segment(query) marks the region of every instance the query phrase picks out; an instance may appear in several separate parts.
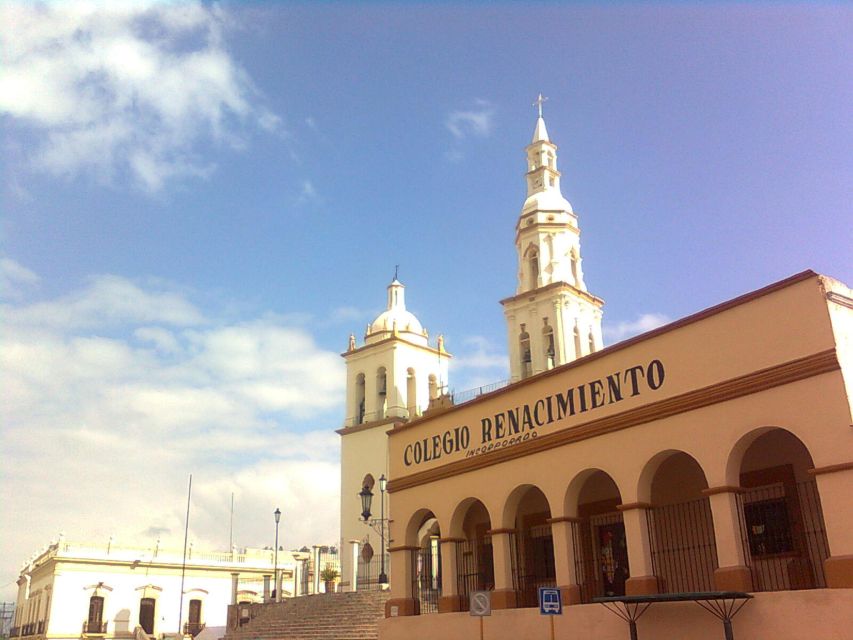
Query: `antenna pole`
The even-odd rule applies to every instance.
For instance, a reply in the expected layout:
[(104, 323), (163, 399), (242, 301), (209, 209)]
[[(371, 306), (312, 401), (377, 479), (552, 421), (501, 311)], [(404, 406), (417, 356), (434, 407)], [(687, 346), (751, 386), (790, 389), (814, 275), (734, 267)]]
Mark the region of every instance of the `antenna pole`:
[(192, 473), (189, 476), (187, 506), (185, 524), (185, 531), (182, 566), (180, 596), (178, 622), (178, 629), (177, 636), (182, 638), (183, 636), (181, 625), (182, 621), (182, 612), (186, 564), (189, 519), (190, 511), (190, 506), (192, 483)]
[(231, 497), (230, 517), (229, 540), (229, 553), (231, 553), (233, 548), (233, 523), (234, 501), (234, 494), (232, 490)]

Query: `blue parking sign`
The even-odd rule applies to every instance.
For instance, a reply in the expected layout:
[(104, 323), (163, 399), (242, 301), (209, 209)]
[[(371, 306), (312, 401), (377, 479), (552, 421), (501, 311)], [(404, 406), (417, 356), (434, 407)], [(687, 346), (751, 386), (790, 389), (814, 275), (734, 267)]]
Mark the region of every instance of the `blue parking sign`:
[(562, 605), (561, 592), (559, 588), (551, 587), (539, 587), (539, 606), (541, 615), (562, 615)]

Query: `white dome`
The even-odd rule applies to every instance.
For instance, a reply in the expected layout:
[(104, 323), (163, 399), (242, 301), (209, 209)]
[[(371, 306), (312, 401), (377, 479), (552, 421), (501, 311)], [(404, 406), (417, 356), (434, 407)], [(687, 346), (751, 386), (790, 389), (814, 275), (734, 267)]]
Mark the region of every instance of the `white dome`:
[(393, 330), (396, 325), (397, 332), (407, 331), (423, 334), (423, 327), (416, 317), (409, 311), (397, 309), (383, 311), (371, 324), (369, 333), (373, 333)]
[(399, 281), (395, 280), (388, 286), (388, 307), (368, 326), (365, 338), (366, 344), (386, 338), (390, 332), (395, 331), (400, 334), (407, 333), (407, 339), (420, 343), (427, 344), (427, 337), (421, 324), (414, 314), (406, 310), (404, 298), (404, 287)]
[(529, 196), (524, 203), (523, 208), (524, 213), (534, 210), (561, 211), (567, 211), (573, 213), (571, 205), (565, 197), (556, 189), (549, 189), (543, 191), (537, 192)]

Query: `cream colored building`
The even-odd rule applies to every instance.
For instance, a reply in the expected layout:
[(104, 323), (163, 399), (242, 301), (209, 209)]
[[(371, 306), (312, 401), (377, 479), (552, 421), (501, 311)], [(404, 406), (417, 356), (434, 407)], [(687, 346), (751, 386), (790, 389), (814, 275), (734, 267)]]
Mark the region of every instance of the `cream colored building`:
[[(273, 598), (274, 551), (270, 549), (235, 549), (231, 552), (210, 552), (189, 548), (184, 568), (183, 550), (159, 548), (159, 543), (148, 547), (119, 546), (111, 542), (78, 544), (59, 539), (26, 564), (20, 573), (12, 637), (45, 638), (141, 638), (140, 630), (152, 637), (172, 636), (180, 631), (194, 636), (207, 627), (225, 627), (228, 604), (240, 602), (264, 602)], [(278, 566), (282, 597), (288, 597), (312, 588), (302, 579), (307, 563), (289, 551), (278, 551)], [(307, 562), (310, 554), (301, 554)], [(183, 600), (180, 594), (183, 579)]]
[(387, 287), (387, 307), (366, 329), (363, 344), (357, 345), (355, 337), (351, 336), (347, 351), (343, 355), (347, 368), (346, 413), (343, 428), (338, 431), (341, 436), (341, 483), (340, 526), (342, 546), (349, 545), (350, 549), (341, 549), (343, 588), (354, 589), (364, 541), (370, 543), (376, 554), (368, 572), (362, 571), (363, 582), (377, 582), (380, 564), (377, 558), (381, 552), (380, 527), (369, 527), (361, 516), (361, 502), (358, 496), (366, 482), (375, 495), (372, 510), (374, 520), (381, 517), (381, 494), (378, 481), (382, 476), (389, 477), (386, 432), (395, 425), (420, 416), (432, 400), (438, 397), (447, 383), (450, 354), (444, 350), (442, 337), (438, 336), (434, 346), (430, 344), (428, 333), (414, 315), (405, 308), (405, 287), (395, 278)]
[[(535, 637), (555, 637), (625, 638), (628, 625), (593, 600), (610, 596), (736, 591), (754, 596), (733, 621), (739, 639), (850, 638), (853, 615), (853, 292), (843, 283), (809, 270), (605, 349), (600, 342), (600, 300), (586, 293), (580, 269), (576, 219), (559, 190), (555, 147), (550, 143), (541, 114), (528, 153), (528, 197), (517, 226), (518, 294), (503, 302), (508, 323), (513, 385), (394, 426), (389, 435), (392, 596), (379, 630), (381, 640), (462, 639), (482, 634), (495, 640)], [(715, 639), (723, 635), (719, 621), (691, 602), (656, 603), (639, 623), (639, 637)], [(539, 615), (537, 592), (543, 586), (560, 587), (566, 612), (554, 619)], [(467, 609), (472, 591), (489, 591), (493, 611), (480, 628)], [(543, 336), (554, 329), (554, 348)]]

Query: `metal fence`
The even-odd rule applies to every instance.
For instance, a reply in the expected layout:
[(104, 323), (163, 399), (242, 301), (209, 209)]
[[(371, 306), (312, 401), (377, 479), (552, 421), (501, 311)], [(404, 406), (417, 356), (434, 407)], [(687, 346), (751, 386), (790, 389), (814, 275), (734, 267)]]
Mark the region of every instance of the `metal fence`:
[(441, 596), (441, 553), (439, 544), (430, 544), (430, 546), (418, 549), (412, 553), (412, 589), (413, 597), (419, 604), (419, 614), (437, 613), (439, 600)]
[(677, 593), (714, 590), (714, 572), (718, 565), (712, 515), (709, 498), (705, 497), (697, 500), (651, 508), (647, 513), (647, 518), (653, 571), (658, 580), (658, 588), (661, 593)]
[(450, 395), (454, 405), (458, 405), (469, 401), (479, 396), (505, 387), (509, 385), (510, 380), (503, 380), (477, 387), (459, 391), (452, 391)]
[(826, 588), (824, 561), (829, 555), (823, 515), (816, 484), (813, 480), (795, 484), (782, 482), (749, 489), (738, 496), (744, 554), (751, 569), (754, 591), (769, 591)]
[[(377, 554), (367, 561), (360, 555), (358, 560), (357, 575), (357, 590), (362, 591), (376, 591), (381, 590), (383, 584), (379, 582), (379, 577), (382, 568), (380, 556)], [(386, 553), (385, 564), (385, 568), (386, 576), (390, 568), (390, 555)]]
[(628, 560), (622, 512), (614, 511), (572, 521), (572, 539), (575, 562), (576, 583), (579, 587), (581, 602), (590, 603), (594, 597), (625, 595), (625, 580), (629, 577)]
[(516, 593), (518, 607), (533, 607), (538, 606), (538, 587), (556, 586), (556, 578), (552, 532), (550, 523), (526, 528), (518, 534), (511, 534), (515, 539), (516, 551), (514, 555), (515, 563), (513, 568), (514, 586)]
[(457, 576), (457, 590), (464, 607), (468, 603), (471, 591), (494, 589), (494, 569), (491, 536), (485, 536), (477, 539), (460, 541), (455, 545)]

